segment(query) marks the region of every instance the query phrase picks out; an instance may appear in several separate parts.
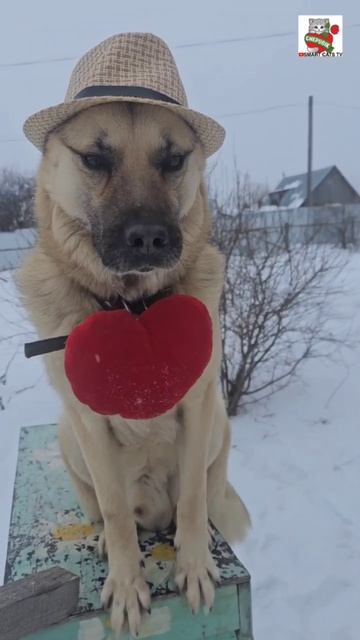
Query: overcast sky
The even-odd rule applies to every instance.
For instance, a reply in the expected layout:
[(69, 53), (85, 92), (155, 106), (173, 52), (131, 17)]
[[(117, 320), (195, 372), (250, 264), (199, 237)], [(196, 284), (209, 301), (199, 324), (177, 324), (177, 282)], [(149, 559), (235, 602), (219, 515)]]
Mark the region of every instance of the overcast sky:
[[(249, 173), (253, 179), (274, 187), (284, 173), (289, 175), (306, 170), (307, 120), (307, 96), (314, 95), (314, 168), (336, 164), (355, 187), (360, 190), (359, 152), (360, 148), (360, 3), (356, 0), (328, 1), (250, 0), (127, 0), (60, 0), (19, 0), (15, 2), (2, 2), (0, 20), (0, 167), (7, 166), (35, 172), (40, 155), (22, 135), (22, 122), (34, 111), (62, 101), (74, 61), (7, 67), (1, 66), (9, 63), (70, 56), (76, 59), (101, 40), (117, 32), (134, 31), (150, 31), (162, 37), (172, 48), (186, 88), (191, 106), (218, 119), (227, 129), (226, 143), (217, 156), (217, 165), (223, 171), (235, 157), (240, 170)], [(301, 59), (297, 55), (297, 15), (313, 13), (325, 15), (344, 13), (344, 54), (342, 58)], [(180, 48), (181, 44), (278, 33), (293, 32), (281, 37), (196, 47)], [(298, 106), (244, 115), (229, 114), (294, 103)]]

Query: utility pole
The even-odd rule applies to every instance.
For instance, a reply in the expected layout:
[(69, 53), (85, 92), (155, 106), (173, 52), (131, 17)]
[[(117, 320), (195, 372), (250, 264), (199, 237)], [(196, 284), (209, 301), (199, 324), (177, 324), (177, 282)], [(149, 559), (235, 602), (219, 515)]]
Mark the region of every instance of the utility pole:
[(308, 101), (308, 152), (307, 175), (307, 206), (312, 206), (312, 161), (313, 139), (313, 96), (309, 96)]

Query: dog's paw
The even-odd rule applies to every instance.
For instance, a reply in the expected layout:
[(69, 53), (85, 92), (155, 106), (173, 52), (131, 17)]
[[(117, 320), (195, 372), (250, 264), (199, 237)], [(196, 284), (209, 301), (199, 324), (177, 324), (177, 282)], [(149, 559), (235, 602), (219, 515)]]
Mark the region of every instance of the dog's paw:
[(208, 546), (209, 537), (205, 535), (201, 539), (197, 545), (194, 538), (192, 543), (183, 541), (178, 536), (175, 540), (175, 544), (177, 548), (177, 552), (175, 578), (175, 582), (179, 590), (185, 594), (187, 601), (194, 614), (199, 611), (202, 601), (206, 611), (212, 608), (215, 596), (215, 584), (219, 579), (219, 572)]
[(112, 628), (116, 634), (120, 634), (124, 629), (126, 622), (128, 623), (129, 630), (133, 637), (137, 637), (139, 633), (143, 609), (150, 613), (150, 590), (145, 580), (141, 569), (131, 574), (127, 575), (123, 568), (119, 567), (118, 571), (110, 573), (105, 582), (101, 596), (101, 600), (103, 607), (107, 609), (111, 607), (111, 624)]

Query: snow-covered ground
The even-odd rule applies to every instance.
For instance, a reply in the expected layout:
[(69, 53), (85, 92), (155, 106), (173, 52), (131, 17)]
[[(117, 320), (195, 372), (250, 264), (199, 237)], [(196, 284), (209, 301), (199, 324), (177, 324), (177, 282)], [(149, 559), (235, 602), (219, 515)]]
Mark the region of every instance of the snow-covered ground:
[[(343, 292), (336, 302), (338, 319), (333, 322), (334, 335), (342, 336), (349, 328), (352, 347), (337, 348), (331, 360), (312, 360), (305, 363), (298, 381), (263, 404), (255, 405), (233, 422), (233, 445), (230, 463), (230, 478), (245, 500), (252, 514), (253, 530), (249, 538), (237, 552), (252, 574), (254, 632), (256, 640), (359, 640), (360, 636), (360, 373), (360, 255), (352, 254), (343, 276)], [(59, 402), (47, 383), (39, 359), (25, 361), (21, 345), (33, 335), (18, 300), (8, 271), (0, 273), (0, 578), (3, 571), (16, 459), (19, 426), (55, 421), (59, 412)]]
[(24, 258), (26, 254), (34, 244), (36, 231), (32, 228), (27, 228), (25, 229), (20, 229), (10, 232), (0, 232), (0, 271), (17, 268)]

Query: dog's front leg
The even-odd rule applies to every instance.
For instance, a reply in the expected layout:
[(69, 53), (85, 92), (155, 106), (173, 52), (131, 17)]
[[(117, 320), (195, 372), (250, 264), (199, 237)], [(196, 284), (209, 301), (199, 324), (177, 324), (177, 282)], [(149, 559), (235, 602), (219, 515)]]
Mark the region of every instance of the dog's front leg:
[(207, 609), (211, 609), (215, 594), (214, 583), (218, 578), (218, 571), (209, 549), (207, 501), (207, 473), (209, 445), (213, 426), (216, 394), (215, 383), (210, 382), (207, 387), (202, 397), (183, 403), (183, 417), (181, 429), (179, 433), (179, 497), (177, 507), (177, 530), (175, 538), (175, 545), (177, 549), (176, 572), (175, 580), (179, 589), (185, 591), (188, 602), (193, 612), (198, 612), (202, 598)]
[(120, 633), (127, 619), (130, 631), (134, 635), (138, 634), (141, 621), (141, 609), (150, 610), (150, 592), (143, 574), (143, 563), (138, 543), (135, 521), (126, 499), (125, 484), (121, 477), (122, 471), (119, 464), (118, 444), (115, 440), (104, 418), (85, 409), (76, 412), (69, 409), (75, 432), (90, 473), (104, 521), (104, 528), (109, 564), (109, 573), (104, 585), (102, 595), (102, 603), (106, 607), (112, 603), (111, 624), (116, 633)]

